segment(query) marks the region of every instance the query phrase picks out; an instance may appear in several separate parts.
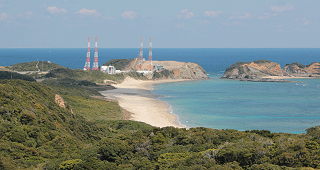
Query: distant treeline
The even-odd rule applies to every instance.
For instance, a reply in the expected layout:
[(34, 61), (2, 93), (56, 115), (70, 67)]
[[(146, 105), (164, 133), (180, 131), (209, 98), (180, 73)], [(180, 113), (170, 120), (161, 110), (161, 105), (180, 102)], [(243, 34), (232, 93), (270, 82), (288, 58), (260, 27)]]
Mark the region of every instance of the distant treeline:
[(52, 63), (48, 61), (34, 61), (30, 62), (19, 63), (9, 66), (5, 67), (7, 68), (14, 71), (48, 71), (59, 68), (64, 68), (64, 67), (54, 63)]

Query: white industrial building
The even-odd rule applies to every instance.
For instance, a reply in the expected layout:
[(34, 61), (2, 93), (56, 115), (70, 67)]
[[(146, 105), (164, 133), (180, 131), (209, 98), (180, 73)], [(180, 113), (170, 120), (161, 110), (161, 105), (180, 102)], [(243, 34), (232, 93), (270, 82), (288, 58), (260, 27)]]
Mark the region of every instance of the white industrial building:
[(113, 66), (102, 66), (100, 67), (101, 69), (100, 70), (105, 73), (110, 74), (115, 74), (116, 72), (116, 68)]

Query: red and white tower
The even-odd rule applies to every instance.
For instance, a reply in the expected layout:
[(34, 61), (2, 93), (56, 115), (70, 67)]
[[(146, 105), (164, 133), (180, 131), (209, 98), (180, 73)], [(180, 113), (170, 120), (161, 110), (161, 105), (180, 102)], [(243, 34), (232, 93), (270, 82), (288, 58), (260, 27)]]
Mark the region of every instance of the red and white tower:
[(139, 59), (142, 60), (143, 60), (143, 37), (141, 37), (141, 43), (140, 48)]
[(143, 59), (143, 37), (141, 37), (141, 41), (140, 50), (139, 54), (138, 61), (137, 69), (140, 70), (142, 69)]
[(90, 35), (88, 38), (88, 47), (86, 60), (84, 68), (84, 70), (90, 70)]
[(97, 42), (97, 35), (95, 38), (95, 48), (94, 59), (93, 66), (92, 70), (98, 70), (98, 57)]
[(150, 61), (152, 65), (152, 45), (151, 36), (150, 38), (150, 43), (149, 50), (149, 54), (148, 61)]
[(148, 70), (151, 71), (153, 70), (152, 61), (152, 45), (151, 36), (150, 38), (150, 42), (149, 51), (149, 55), (148, 60), (150, 65), (148, 66)]

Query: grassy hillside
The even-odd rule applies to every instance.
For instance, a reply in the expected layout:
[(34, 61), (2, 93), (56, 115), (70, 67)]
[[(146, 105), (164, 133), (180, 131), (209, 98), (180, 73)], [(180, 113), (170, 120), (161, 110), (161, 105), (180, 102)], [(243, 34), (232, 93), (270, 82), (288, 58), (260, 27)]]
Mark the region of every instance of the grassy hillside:
[[(272, 133), (266, 130), (243, 131), (231, 130), (218, 130), (206, 128), (193, 128), (189, 130), (170, 127), (162, 128), (152, 127), (143, 123), (121, 120), (121, 111), (117, 103), (91, 98), (78, 92), (80, 89), (74, 88), (65, 90), (65, 94), (61, 94), (65, 100), (66, 107), (60, 107), (55, 101), (55, 93), (67, 86), (49, 87), (50, 83), (46, 85), (20, 80), (1, 80), (0, 85), (0, 115), (1, 119), (0, 130), (0, 169), (33, 169), (37, 167), (41, 169), (202, 169), (206, 170), (225, 169), (301, 169), (305, 167), (320, 168), (319, 145), (320, 127), (307, 128), (307, 135), (298, 135), (282, 133)], [(74, 92), (68, 92), (73, 89)]]
[(113, 59), (109, 61), (106, 63), (102, 65), (105, 66), (109, 66), (109, 65), (113, 66), (118, 70), (122, 70), (126, 68), (129, 64), (130, 62), (134, 60), (135, 59)]
[(60, 68), (58, 69), (52, 70), (44, 77), (51, 78), (56, 78), (63, 79), (67, 78), (77, 80), (85, 80), (91, 82), (99, 83), (103, 83), (103, 80), (107, 79), (110, 80), (117, 81), (121, 81), (124, 79), (124, 75), (122, 74), (107, 74), (100, 71), (90, 70), (86, 70), (86, 71), (78, 69), (72, 70), (74, 69), (64, 68)]
[[(87, 93), (81, 93), (83, 88), (71, 88), (63, 89), (67, 86), (57, 86), (52, 88), (46, 85), (42, 85), (36, 82), (29, 82), (21, 80), (0, 80), (0, 118), (1, 122), (0, 127), (0, 169), (34, 169), (35, 167), (58, 168), (63, 161), (73, 158), (78, 159), (82, 157), (81, 154), (87, 149), (92, 147), (102, 139), (117, 134), (118, 129), (125, 127), (132, 130), (140, 127), (151, 127), (140, 123), (133, 123), (130, 121), (121, 121), (121, 110), (117, 103), (100, 99), (91, 98), (86, 95)], [(64, 99), (66, 108), (60, 107), (55, 101), (55, 95), (58, 90), (67, 92), (61, 95)]]
[(18, 71), (48, 71), (53, 70), (59, 68), (64, 68), (64, 67), (57, 64), (46, 61), (42, 61), (36, 62), (38, 61), (31, 61), (33, 62), (28, 62), (15, 64), (7, 67), (5, 67), (11, 70)]
[(29, 81), (37, 81), (34, 78), (28, 75), (24, 75), (14, 72), (4, 71), (0, 71), (0, 80), (3, 79), (19, 79)]
[(80, 147), (84, 147), (86, 143), (90, 143), (101, 138), (102, 132), (107, 130), (99, 130), (99, 126), (87, 121), (82, 117), (73, 113), (66, 108), (59, 107), (55, 102), (55, 94), (52, 88), (40, 84), (35, 82), (34, 83), (21, 80), (2, 80), (0, 83), (0, 97), (1, 95), (0, 105), (1, 129), (0, 138), (1, 164), (2, 168), (15, 167), (27, 168), (32, 167), (37, 167), (38, 163), (43, 163), (49, 160), (64, 157), (70, 153), (77, 153)]
[[(102, 98), (91, 96), (100, 96), (99, 90), (111, 89), (111, 86), (100, 86), (95, 83), (103, 76), (99, 71), (89, 71), (65, 69), (57, 69), (50, 72), (50, 76), (58, 78), (44, 80), (40, 83), (21, 80), (0, 80), (0, 169), (80, 169), (143, 169), (147, 170), (154, 169), (186, 169), (213, 170), (246, 169), (253, 170), (282, 169), (291, 170), (320, 168), (320, 126), (308, 128), (307, 133), (301, 135), (282, 133), (272, 133), (267, 130), (240, 131), (234, 130), (219, 130), (200, 127), (187, 130), (170, 127), (158, 128), (139, 122), (124, 120), (122, 110), (116, 102), (106, 100)], [(57, 93), (63, 100), (64, 105), (60, 105), (56, 101)], [(116, 79), (124, 75), (109, 75)]]

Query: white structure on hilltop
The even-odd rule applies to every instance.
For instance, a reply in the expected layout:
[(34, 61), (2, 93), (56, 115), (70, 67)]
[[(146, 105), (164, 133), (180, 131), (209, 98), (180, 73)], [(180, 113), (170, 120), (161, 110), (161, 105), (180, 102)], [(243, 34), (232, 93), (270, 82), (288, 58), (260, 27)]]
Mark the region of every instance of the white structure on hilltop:
[(116, 68), (113, 66), (102, 66), (100, 67), (102, 72), (110, 74), (115, 74), (116, 72)]

